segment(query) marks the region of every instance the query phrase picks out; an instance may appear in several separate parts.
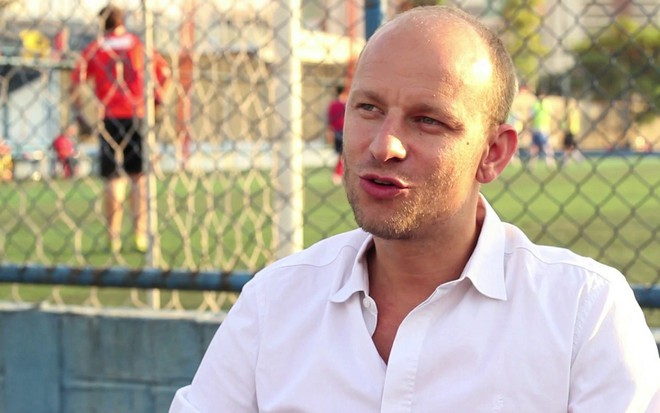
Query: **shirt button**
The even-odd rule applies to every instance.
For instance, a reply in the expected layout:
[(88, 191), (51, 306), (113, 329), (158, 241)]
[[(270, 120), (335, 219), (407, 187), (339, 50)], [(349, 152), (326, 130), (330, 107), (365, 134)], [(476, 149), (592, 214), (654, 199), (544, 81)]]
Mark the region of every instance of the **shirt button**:
[(363, 301), (363, 306), (366, 308), (370, 308), (371, 306), (371, 300), (368, 298), (364, 298)]

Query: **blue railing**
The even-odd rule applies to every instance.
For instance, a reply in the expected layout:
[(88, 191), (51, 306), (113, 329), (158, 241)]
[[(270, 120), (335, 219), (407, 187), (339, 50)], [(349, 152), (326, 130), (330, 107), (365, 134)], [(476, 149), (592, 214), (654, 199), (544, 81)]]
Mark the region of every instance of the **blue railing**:
[[(112, 267), (108, 268), (53, 266), (2, 264), (0, 268), (0, 283), (11, 283), (53, 285), (86, 286), (176, 290), (240, 292), (245, 284), (252, 278), (253, 273), (246, 271), (221, 272), (215, 271), (165, 270), (145, 268), (131, 269), (120, 267)], [(647, 286), (639, 284), (631, 285), (639, 305), (645, 308), (660, 308), (660, 286), (656, 285)]]

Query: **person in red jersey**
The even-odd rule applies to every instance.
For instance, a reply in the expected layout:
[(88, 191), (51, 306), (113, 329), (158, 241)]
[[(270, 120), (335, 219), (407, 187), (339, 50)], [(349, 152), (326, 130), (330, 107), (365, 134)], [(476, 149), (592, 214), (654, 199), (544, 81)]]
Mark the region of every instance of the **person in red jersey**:
[[(135, 34), (128, 32), (124, 24), (124, 12), (116, 6), (108, 5), (101, 10), (99, 14), (104, 34), (89, 44), (84, 50), (72, 73), (72, 91), (74, 110), (80, 113), (82, 105), (79, 89), (82, 83), (92, 80), (98, 104), (100, 117), (103, 121), (100, 127), (100, 173), (106, 182), (105, 199), (105, 211), (108, 224), (108, 234), (112, 251), (119, 252), (122, 244), (120, 236), (124, 201), (129, 180), (131, 184), (131, 206), (134, 220), (135, 248), (143, 252), (147, 250), (146, 181), (143, 171), (143, 139), (141, 134), (142, 122), (146, 112), (145, 91), (145, 72), (146, 64), (143, 43)], [(157, 84), (156, 103), (159, 102), (169, 77), (169, 69), (163, 57), (154, 52), (154, 78)]]
[(341, 183), (343, 172), (343, 161), (341, 156), (343, 140), (343, 133), (345, 109), (346, 107), (347, 92), (343, 86), (337, 86), (335, 98), (329, 104), (327, 110), (327, 119), (326, 138), (328, 142), (333, 145), (338, 158), (333, 172), (332, 181), (337, 185)]
[(61, 165), (63, 176), (66, 178), (70, 178), (74, 176), (75, 166), (75, 154), (76, 152), (72, 137), (75, 133), (75, 125), (69, 125), (52, 141), (52, 148), (56, 156), (56, 162)]

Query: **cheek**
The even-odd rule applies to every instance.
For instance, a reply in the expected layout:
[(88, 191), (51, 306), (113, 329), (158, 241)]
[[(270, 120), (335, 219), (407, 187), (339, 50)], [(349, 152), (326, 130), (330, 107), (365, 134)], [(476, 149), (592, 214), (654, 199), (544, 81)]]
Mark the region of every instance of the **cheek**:
[(473, 181), (479, 162), (471, 147), (467, 145), (459, 145), (461, 146), (446, 147), (441, 150), (438, 155), (434, 168), (439, 171), (444, 180), (451, 186), (455, 185), (459, 182)]
[(368, 147), (372, 135), (366, 124), (362, 121), (355, 119), (347, 120), (344, 125), (343, 146), (343, 150), (344, 154), (349, 153), (354, 153), (363, 150)]

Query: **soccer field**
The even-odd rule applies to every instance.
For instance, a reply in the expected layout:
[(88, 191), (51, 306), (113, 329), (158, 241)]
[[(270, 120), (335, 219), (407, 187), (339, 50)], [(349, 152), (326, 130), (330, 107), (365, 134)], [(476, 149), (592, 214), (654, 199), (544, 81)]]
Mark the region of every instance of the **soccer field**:
[[(483, 192), (504, 220), (518, 225), (536, 242), (567, 247), (618, 268), (634, 283), (659, 283), (660, 263), (657, 258), (660, 253), (660, 156), (633, 156), (589, 158), (583, 162), (552, 170), (540, 164), (531, 170), (517, 164), (510, 165), (498, 180), (483, 187)], [(102, 194), (102, 183), (95, 177), (75, 181), (26, 181), (3, 183), (0, 187), (0, 248), (3, 263), (37, 263), (46, 265), (95, 266), (117, 265), (105, 246), (104, 224), (98, 200)], [(268, 245), (272, 236), (269, 225), (257, 226), (256, 221), (263, 218), (264, 204), (269, 196), (270, 179), (267, 172), (252, 172), (247, 191), (243, 176), (209, 176), (206, 182), (202, 180), (191, 184), (178, 175), (166, 175), (157, 185), (158, 220), (162, 224), (172, 222), (176, 224), (158, 234), (163, 254), (170, 258), (169, 268), (186, 268), (185, 262), (213, 262), (212, 254), (227, 256), (238, 251), (254, 251), (257, 240)], [(355, 223), (341, 187), (332, 186), (329, 168), (305, 169), (304, 184), (304, 245), (308, 246), (326, 236), (354, 228)], [(191, 257), (176, 256), (182, 248), (181, 234), (172, 230), (178, 226), (199, 227), (209, 222), (239, 226), (241, 233), (228, 231), (215, 241), (210, 241), (194, 230), (190, 230)], [(119, 265), (138, 268), (146, 265), (144, 256), (134, 251), (126, 250)], [(221, 268), (226, 271), (258, 269), (269, 261), (264, 254), (255, 257), (254, 268)], [(233, 193), (241, 193), (239, 197), (228, 197)]]

